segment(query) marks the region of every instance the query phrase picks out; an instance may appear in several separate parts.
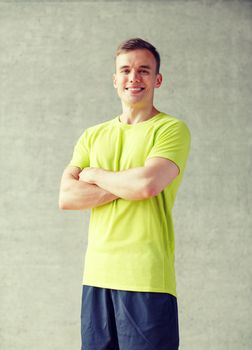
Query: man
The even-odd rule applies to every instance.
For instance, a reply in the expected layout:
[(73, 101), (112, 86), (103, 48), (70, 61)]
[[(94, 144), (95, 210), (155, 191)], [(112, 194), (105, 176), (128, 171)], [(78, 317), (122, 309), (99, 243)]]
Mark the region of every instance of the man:
[(190, 132), (185, 122), (158, 110), (153, 106), (154, 89), (161, 87), (162, 77), (159, 71), (160, 57), (154, 46), (144, 40), (138, 38), (128, 40), (119, 46), (116, 53), (116, 71), (113, 77), (113, 82), (122, 104), (122, 113), (114, 118), (86, 129), (76, 144), (71, 162), (64, 172), (61, 183), (59, 205), (63, 209), (83, 209), (92, 208), (91, 213), (83, 279), (81, 322), (82, 350), (118, 349), (123, 350), (177, 350), (179, 345), (179, 331), (174, 262), (174, 251), (175, 247), (172, 217), (172, 209), (178, 188), (182, 179), (190, 147)]

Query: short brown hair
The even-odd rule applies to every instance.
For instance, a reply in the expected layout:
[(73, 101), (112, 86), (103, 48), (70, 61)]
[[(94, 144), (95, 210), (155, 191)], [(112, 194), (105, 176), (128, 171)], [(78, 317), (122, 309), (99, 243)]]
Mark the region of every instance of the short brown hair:
[(154, 46), (148, 42), (142, 39), (138, 38), (131, 38), (133, 39), (129, 39), (121, 43), (118, 47), (116, 51), (116, 56), (120, 55), (121, 53), (138, 49), (146, 49), (152, 53), (156, 61), (156, 74), (158, 74), (160, 69), (160, 62), (161, 62), (159, 53), (158, 52)]

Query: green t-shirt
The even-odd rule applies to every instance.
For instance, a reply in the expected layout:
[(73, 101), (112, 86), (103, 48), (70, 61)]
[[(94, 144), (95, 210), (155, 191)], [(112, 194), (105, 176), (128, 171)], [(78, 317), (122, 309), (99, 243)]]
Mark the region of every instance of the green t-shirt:
[(69, 165), (82, 168), (89, 167), (98, 167), (112, 171), (120, 171), (143, 166), (147, 158), (154, 157), (163, 157), (171, 160), (177, 164), (180, 169), (179, 175), (161, 192), (156, 196), (143, 200), (127, 200), (119, 198), (109, 203), (91, 209), (88, 238), (88, 243), (85, 258), (83, 284), (106, 288), (133, 291), (166, 292), (176, 296), (175, 257), (175, 244), (172, 211), (177, 191), (181, 182), (190, 148), (190, 132), (185, 122), (162, 112), (147, 120), (133, 125), (120, 122), (119, 115), (115, 118), (86, 129), (79, 139), (75, 147), (72, 159)]

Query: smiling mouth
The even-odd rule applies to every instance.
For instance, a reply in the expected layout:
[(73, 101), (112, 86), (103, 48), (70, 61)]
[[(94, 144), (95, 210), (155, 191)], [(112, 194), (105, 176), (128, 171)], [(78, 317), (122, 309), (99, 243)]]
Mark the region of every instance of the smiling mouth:
[(141, 91), (145, 89), (142, 87), (138, 87), (140, 88), (125, 88), (126, 90), (131, 91)]

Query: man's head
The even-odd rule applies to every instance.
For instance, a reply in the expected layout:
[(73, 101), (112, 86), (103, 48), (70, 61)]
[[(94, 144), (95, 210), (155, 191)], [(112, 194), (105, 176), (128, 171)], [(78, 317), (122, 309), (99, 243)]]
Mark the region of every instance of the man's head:
[(162, 82), (162, 76), (159, 72), (160, 64), (160, 57), (154, 46), (141, 39), (137, 38), (128, 40), (120, 44), (116, 52), (116, 71), (113, 75), (113, 83), (123, 104), (134, 106), (138, 108), (144, 108), (153, 105), (154, 89), (159, 88)]
[(118, 56), (123, 53), (134, 50), (141, 49), (145, 49), (149, 51), (154, 57), (156, 62), (156, 74), (158, 74), (160, 69), (160, 56), (158, 52), (154, 46), (148, 42), (142, 39), (138, 38), (132, 38), (134, 39), (130, 39), (123, 42), (119, 45), (116, 51), (116, 56)]

